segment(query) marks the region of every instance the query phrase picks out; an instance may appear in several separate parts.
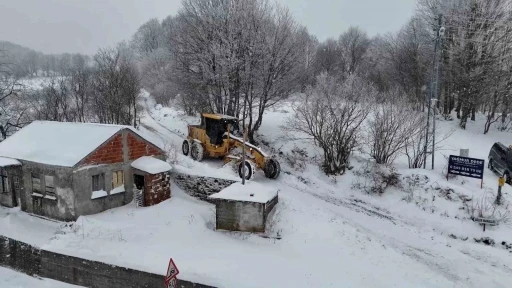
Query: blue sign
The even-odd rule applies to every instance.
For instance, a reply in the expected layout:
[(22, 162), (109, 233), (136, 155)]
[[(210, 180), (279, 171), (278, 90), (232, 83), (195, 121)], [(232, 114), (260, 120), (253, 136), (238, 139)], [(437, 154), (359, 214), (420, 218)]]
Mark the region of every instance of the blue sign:
[(483, 176), (485, 160), (466, 157), (450, 155), (448, 165), (448, 174), (459, 175), (472, 178), (483, 179)]

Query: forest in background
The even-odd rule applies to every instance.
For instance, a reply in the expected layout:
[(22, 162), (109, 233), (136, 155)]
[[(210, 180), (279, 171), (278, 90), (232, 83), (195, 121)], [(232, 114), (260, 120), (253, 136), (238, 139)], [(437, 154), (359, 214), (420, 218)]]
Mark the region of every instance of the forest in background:
[[(256, 134), (263, 121), (265, 111), (284, 101), (293, 100), (295, 112), (302, 116), (288, 123), (289, 130), (307, 134), (324, 149), (324, 169), (328, 174), (345, 171), (350, 153), (362, 142), (362, 123), (368, 120), (370, 127), (365, 135), (371, 135), (372, 157), (381, 163), (391, 162), (398, 153), (408, 153), (412, 167), (420, 167), (432, 139), (423, 137), (429, 126), (426, 111), (436, 112), (447, 120), (458, 121), (462, 130), (480, 112), (488, 119), (481, 131), (486, 134), (494, 123), (499, 123), (498, 129), (508, 130), (510, 122), (512, 71), (509, 39), (512, 35), (511, 0), (418, 0), (416, 13), (398, 32), (370, 37), (359, 27), (351, 27), (335, 38), (319, 41), (295, 20), (287, 8), (266, 0), (226, 0), (216, 1), (184, 0), (178, 13), (162, 20), (150, 19), (139, 28), (131, 38), (113, 47), (101, 49), (93, 56), (74, 54), (46, 55), (12, 44), (3, 44), (0, 74), (0, 131), (4, 138), (32, 120), (77, 121), (136, 125), (138, 111), (137, 100), (141, 87), (151, 93), (160, 104), (179, 105), (186, 113), (213, 112), (226, 114), (246, 119), (250, 142), (257, 142)], [(31, 90), (25, 89), (22, 78), (46, 76), (41, 89)], [(439, 78), (433, 73), (438, 62)], [(438, 94), (435, 103), (429, 99)], [(454, 111), (457, 119), (451, 119)]]

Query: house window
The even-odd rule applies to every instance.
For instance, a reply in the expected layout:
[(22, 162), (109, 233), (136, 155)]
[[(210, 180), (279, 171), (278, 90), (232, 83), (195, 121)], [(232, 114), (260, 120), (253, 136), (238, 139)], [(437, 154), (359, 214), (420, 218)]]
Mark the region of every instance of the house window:
[(112, 188), (116, 188), (124, 185), (124, 178), (123, 171), (114, 171), (113, 174), (112, 184)]
[(54, 178), (53, 176), (45, 175), (45, 189), (46, 195), (51, 196), (55, 196), (55, 191)]
[(0, 193), (8, 193), (8, 181), (7, 174), (4, 169), (0, 169)]
[(41, 186), (39, 174), (32, 173), (31, 178), (32, 176), (32, 188), (33, 192), (41, 192)]
[(103, 174), (98, 174), (100, 175), (96, 175), (92, 176), (92, 190), (94, 191), (98, 191), (102, 190), (105, 191), (105, 175)]

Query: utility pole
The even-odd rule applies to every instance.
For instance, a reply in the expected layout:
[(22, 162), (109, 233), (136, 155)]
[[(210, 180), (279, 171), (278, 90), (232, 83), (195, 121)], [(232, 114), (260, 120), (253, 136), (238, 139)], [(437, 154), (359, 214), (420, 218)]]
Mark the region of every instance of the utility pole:
[(436, 119), (436, 110), (438, 101), (439, 81), (439, 68), (441, 59), (442, 49), (442, 45), (441, 47), (443, 37), (446, 29), (442, 25), (442, 13), (439, 16), (439, 28), (436, 42), (436, 46), (438, 46), (436, 55), (437, 59), (435, 61), (435, 78), (433, 96), (434, 94), (433, 103), (433, 108), (434, 112), (433, 117), (432, 151), (432, 170), (434, 170), (435, 154), (435, 149)]
[(246, 169), (246, 163), (245, 165), (246, 157), (246, 149), (245, 145), (246, 139), (246, 128), (245, 124), (246, 110), (246, 101), (247, 97), (244, 97), (244, 107), (242, 123), (243, 134), (242, 156), (242, 185), (245, 185)]
[[(442, 49), (440, 46), (442, 36), (444, 35), (445, 29), (442, 25), (442, 14), (438, 14), (438, 27), (436, 31), (436, 38), (434, 51), (433, 70), (431, 81), (430, 98), (428, 102), (427, 100), (428, 106), (427, 124), (426, 131), (424, 151), (424, 161), (423, 168), (426, 169), (426, 165), (428, 150), (430, 122), (431, 108), (433, 100), (437, 100), (437, 94), (439, 78), (439, 62), (438, 55)], [(432, 169), (434, 169), (435, 138), (435, 106), (434, 104), (433, 135), (432, 160)]]

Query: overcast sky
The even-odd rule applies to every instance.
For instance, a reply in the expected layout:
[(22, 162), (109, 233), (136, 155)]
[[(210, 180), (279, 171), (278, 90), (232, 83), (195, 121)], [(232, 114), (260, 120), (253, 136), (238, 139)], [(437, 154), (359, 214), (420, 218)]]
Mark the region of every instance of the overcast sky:
[[(180, 7), (181, 0), (0, 0), (0, 40), (7, 40), (46, 53), (59, 53), (63, 52), (93, 54), (101, 47), (111, 46), (120, 41), (129, 39), (141, 24), (154, 17), (162, 19), (169, 15), (174, 15)], [(396, 31), (412, 16), (415, 6), (416, 0), (276, 0), (287, 6), (292, 12), (299, 23), (308, 27), (309, 31), (321, 40), (337, 36), (350, 26), (359, 26), (372, 35)]]

